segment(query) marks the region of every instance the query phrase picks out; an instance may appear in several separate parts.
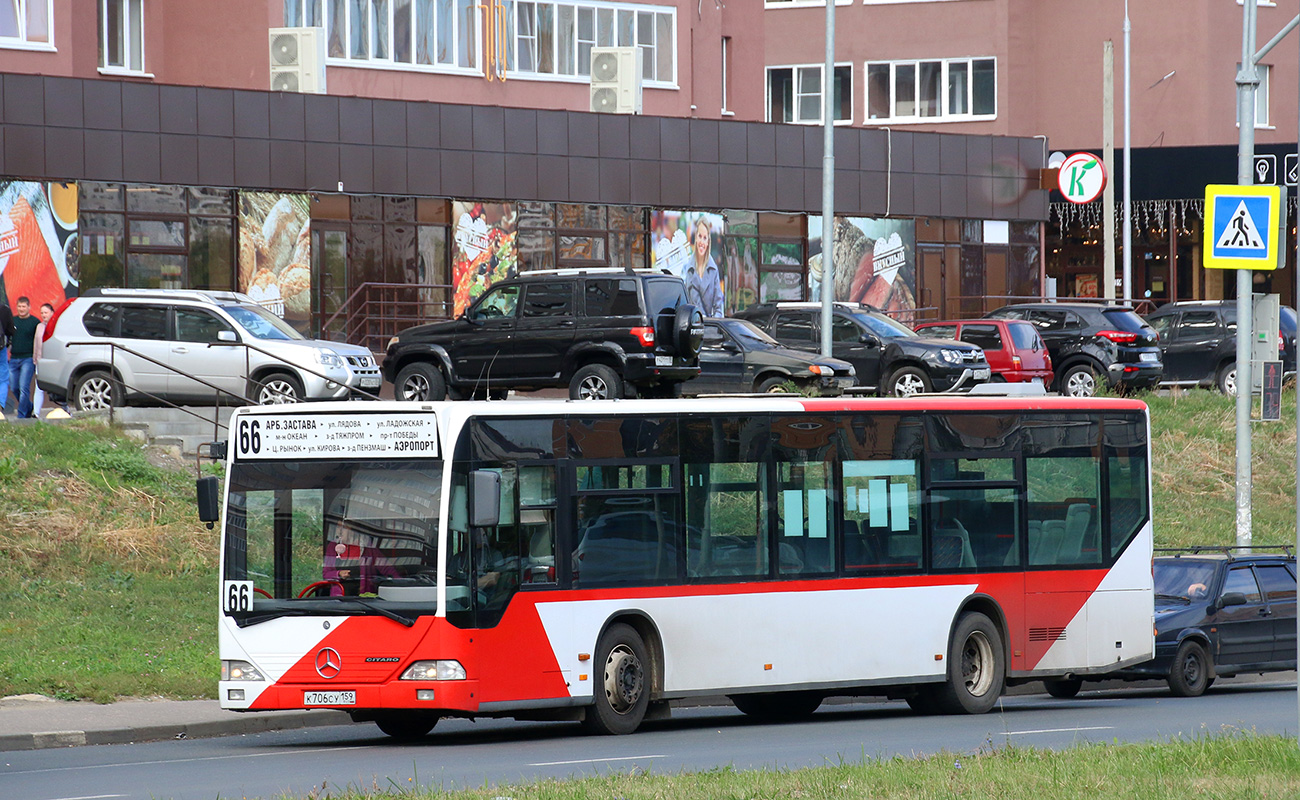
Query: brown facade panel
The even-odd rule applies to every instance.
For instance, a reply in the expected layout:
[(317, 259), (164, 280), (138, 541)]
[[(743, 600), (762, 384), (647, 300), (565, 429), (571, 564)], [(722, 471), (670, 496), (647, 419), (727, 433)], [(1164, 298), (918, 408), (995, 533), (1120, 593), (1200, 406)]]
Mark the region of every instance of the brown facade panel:
[(728, 198), (746, 198), (748, 194), (748, 168), (743, 165), (724, 163), (718, 166), (718, 190), (721, 197)]
[(992, 138), (992, 155), (995, 175), (1002, 174), (1004, 165), (1018, 163), (1020, 155), (1019, 140), (1000, 138)]
[(343, 191), (356, 194), (367, 194), (374, 191), (374, 175), (373, 148), (362, 145), (339, 144), (339, 156), (340, 180), (344, 185)]
[(719, 152), (718, 161), (723, 164), (744, 164), (748, 162), (748, 154), (747, 133), (750, 126), (744, 123), (728, 120), (720, 121), (718, 126), (719, 140)]
[(690, 119), (689, 124), (690, 147), (689, 160), (696, 164), (717, 164), (719, 160), (719, 124), (716, 120)]
[(968, 174), (966, 136), (948, 134), (940, 136), (940, 173), (949, 176), (962, 176)]
[(199, 184), (198, 151), (198, 138), (193, 136), (170, 134), (160, 134), (160, 161), (164, 178), (168, 182), (183, 184)]
[(409, 103), (406, 110), (407, 140), (408, 147), (435, 148), (440, 146), (441, 109), (438, 105), (425, 103)]
[(941, 200), (942, 188), (941, 176), (937, 174), (929, 174), (917, 173), (912, 176), (914, 190), (913, 203), (909, 212), (898, 212), (925, 216), (942, 216), (942, 204)]
[(892, 146), (891, 138), (892, 132), (881, 130), (852, 131), (857, 134), (856, 140), (858, 144), (858, 168), (864, 170), (884, 170), (888, 168), (889, 162), (889, 151)]
[(124, 130), (148, 133), (158, 133), (160, 124), (159, 103), (159, 87), (149, 84), (132, 82), (124, 84), (122, 88), (122, 117)]
[(371, 145), (374, 141), (373, 101), (365, 98), (343, 97), (339, 99), (339, 142), (345, 145)]
[[(234, 135), (234, 104), (233, 93), (227, 90), (199, 88), (197, 97), (198, 109), (198, 133), (203, 135), (229, 137)], [(89, 102), (89, 91), (86, 96)]]
[(272, 140), (270, 144), (270, 182), (273, 187), (297, 190), (307, 189), (305, 145), (300, 141), (286, 141)]
[[(473, 160), (466, 153), (443, 149), (441, 153), (440, 161), (441, 185), (444, 193), (453, 197), (472, 197), (474, 192), (474, 185)], [(444, 113), (444, 137), (446, 133), (446, 117)]]
[[(657, 157), (664, 161), (691, 161), (690, 145), (689, 121), (684, 119), (662, 118), (659, 120), (660, 146)], [(666, 193), (669, 185), (665, 183), (661, 185)]]
[(257, 188), (267, 188), (271, 186), (270, 155), (270, 142), (266, 140), (235, 138), (235, 185)]
[(596, 115), (588, 114), (568, 113), (568, 145), (566, 151), (568, 155), (578, 157), (589, 157), (593, 158), (599, 156), (599, 121)]
[(858, 172), (858, 178), (860, 202), (858, 206), (861, 213), (866, 216), (884, 216), (889, 209), (887, 198), (888, 179), (885, 172), (869, 171)]
[(630, 117), (626, 115), (611, 115), (607, 114), (598, 116), (599, 134), (598, 138), (599, 156), (603, 159), (624, 161), (631, 156), (630, 143)]
[(633, 205), (654, 205), (658, 203), (661, 197), (660, 188), (661, 188), (659, 162), (647, 160), (632, 160), (630, 164), (630, 200)]
[(74, 79), (54, 77), (47, 77), (43, 79), (44, 87), (44, 124), (58, 127), (81, 128), (84, 124), (82, 82)]
[(777, 166), (776, 171), (776, 205), (774, 210), (793, 212), (805, 210), (805, 202), (803, 172), (802, 168)]
[(43, 80), (40, 76), (8, 74), (4, 76), (4, 122), (8, 124), (37, 126), (45, 124), (45, 105)]
[[(85, 130), (85, 178), (100, 181), (121, 181), (123, 177), (122, 148), (122, 132), (116, 131)], [(13, 168), (7, 158), (5, 174), (23, 174)]]
[(32, 125), (7, 125), (3, 144), (6, 163), (6, 173), (24, 177), (42, 176), (46, 172), (44, 131), (41, 127)]
[[(837, 168), (835, 177), (834, 186), (834, 209), (837, 214), (856, 215), (861, 214), (861, 199), (859, 194), (860, 172), (855, 170), (842, 170)], [(820, 200), (810, 211), (820, 212)], [(815, 173), (819, 182), (821, 180), (822, 172), (809, 170)], [(836, 159), (837, 167), (839, 163), (839, 158), (837, 154)]]
[(504, 122), (505, 150), (507, 154), (525, 154), (534, 155), (538, 152), (537, 113), (534, 109), (513, 109), (505, 109)]
[(719, 166), (715, 163), (700, 162), (689, 163), (690, 185), (690, 199), (687, 207), (712, 209), (721, 207), (723, 203), (719, 190)]
[(407, 143), (407, 130), (406, 109), (408, 104), (402, 102), (390, 100), (375, 100), (373, 107), (373, 140), (376, 145), (396, 147), (405, 147)]
[(382, 194), (399, 195), (408, 194), (408, 186), (406, 148), (376, 146), (373, 150), (373, 191)]
[(990, 137), (963, 137), (966, 141), (966, 157), (967, 161), (965, 175), (983, 177), (992, 175), (992, 145)]
[(939, 134), (923, 132), (912, 133), (913, 152), (912, 171), (918, 174), (938, 175), (942, 172), (941, 163), (941, 141), (943, 137)]
[(763, 124), (749, 124), (747, 132), (748, 163), (755, 166), (774, 166), (776, 157), (776, 133), (778, 126)]
[[(440, 155), (438, 150), (427, 149), (407, 148), (407, 186), (410, 193), (418, 195), (442, 195)], [(308, 153), (310, 170), (311, 151), (309, 146)], [(309, 180), (309, 185), (313, 185)]]
[(660, 148), (661, 132), (658, 118), (638, 116), (630, 118), (630, 157), (634, 159), (657, 161), (660, 157)]
[(501, 153), (505, 147), (504, 124), (504, 110), (498, 107), (488, 106), (474, 106), (472, 113), (472, 137), (468, 144), (468, 149), (493, 153)]
[(860, 168), (860, 157), (859, 132), (849, 128), (836, 128), (834, 134), (834, 148), (835, 164), (837, 171), (844, 170), (856, 170)]
[(599, 196), (600, 162), (597, 158), (572, 157), (567, 159), (569, 170), (569, 194), (570, 202), (583, 203), (594, 203)]
[[(776, 168), (772, 166), (764, 166), (756, 165), (751, 161), (748, 171), (748, 199), (747, 208), (769, 210), (776, 208)], [(754, 140), (750, 137), (751, 147)]]
[(565, 112), (546, 110), (538, 110), (537, 115), (537, 154), (551, 156), (562, 156), (568, 153), (569, 132), (568, 116)]
[(472, 148), (473, 124), (472, 107), (459, 105), (442, 105), (440, 120), (440, 147), (445, 150), (467, 150)]
[(614, 205), (626, 205), (631, 194), (631, 173), (628, 159), (601, 159), (599, 163), (599, 189), (596, 201), (600, 203)]
[(231, 186), (235, 184), (235, 172), (234, 139), (227, 137), (209, 137), (199, 136), (199, 175), (201, 184), (220, 186)]
[(294, 93), (276, 92), (269, 95), (269, 136), (274, 139), (301, 142), (305, 139), (306, 132), (304, 95)]
[(823, 171), (819, 169), (812, 169), (806, 168), (802, 170), (803, 176), (803, 190), (808, 210), (819, 210), (823, 204)]
[(514, 199), (532, 198), (537, 197), (538, 183), (538, 159), (536, 155), (529, 153), (512, 153), (505, 153), (505, 196)]
[(122, 133), (123, 180), (128, 182), (157, 183), (162, 181), (160, 140), (158, 134), (127, 131)]
[[(121, 84), (113, 81), (83, 81), (84, 124), (87, 128), (120, 131), (122, 126), (122, 111)], [(6, 83), (10, 76), (6, 76)], [(228, 92), (222, 93), (228, 96)]]
[(236, 137), (246, 138), (265, 139), (270, 136), (269, 111), (269, 93), (260, 92), (234, 91), (233, 96), (234, 132)]
[(953, 218), (960, 218), (968, 216), (967, 210), (966, 193), (964, 189), (967, 179), (962, 174), (945, 174), (939, 176), (939, 193), (938, 197), (940, 208), (939, 216)]
[(804, 163), (804, 131), (802, 127), (786, 125), (776, 126), (776, 138), (775, 165), (779, 167), (802, 167)]
[(803, 161), (802, 165), (806, 168), (815, 168), (820, 169), (822, 165), (824, 149), (824, 129), (820, 127), (805, 126), (802, 128), (803, 134)]
[(75, 180), (84, 173), (84, 133), (81, 129), (58, 128), (47, 128), (45, 132), (45, 162), (47, 167), (46, 174), (52, 178), (61, 178), (67, 180)]
[[(914, 133), (906, 131), (885, 131), (884, 147), (881, 151), (886, 160), (878, 168), (892, 171), (910, 173), (921, 169), (914, 169), (915, 164), (914, 155)], [(864, 168), (874, 169), (877, 167), (869, 167), (864, 164)]]
[(497, 152), (476, 152), (472, 154), (474, 185), (474, 197), (489, 199), (510, 199), (506, 193), (505, 164), (504, 154)]
[[(569, 175), (567, 159), (561, 156), (549, 155), (542, 155), (537, 158), (538, 168), (537, 176), (538, 188), (537, 199), (546, 201), (563, 202), (570, 197), (569, 188)], [(539, 115), (539, 129), (543, 123)]]
[(967, 214), (973, 218), (990, 218), (993, 214), (992, 194), (994, 181), (992, 177), (969, 176), (966, 180), (965, 185)]
[(339, 141), (339, 98), (326, 95), (306, 95), (305, 100), (305, 136), (308, 141), (334, 143)]
[(690, 207), (690, 165), (684, 161), (660, 161), (660, 185), (659, 204), (669, 208), (684, 207)]
[(194, 135), (198, 134), (198, 111), (197, 90), (193, 87), (162, 86), (160, 90), (159, 100), (160, 106), (160, 132), (173, 134)]
[(885, 178), (886, 198), (885, 212), (890, 216), (910, 215), (914, 213), (914, 175), (909, 172), (894, 171), (881, 176)]
[[(336, 191), (340, 176), (340, 146), (333, 143), (307, 141), (305, 147), (306, 187), (311, 190), (330, 192)], [(408, 170), (411, 165), (408, 158)], [(434, 151), (434, 158), (438, 157)]]

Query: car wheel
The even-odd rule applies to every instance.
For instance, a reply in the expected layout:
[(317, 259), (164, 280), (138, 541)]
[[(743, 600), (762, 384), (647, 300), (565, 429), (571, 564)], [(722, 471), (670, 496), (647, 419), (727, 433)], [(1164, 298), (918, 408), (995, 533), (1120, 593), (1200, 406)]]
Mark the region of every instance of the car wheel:
[(947, 713), (984, 714), (995, 705), (1004, 688), (1006, 667), (1002, 636), (989, 618), (982, 613), (972, 612), (961, 616), (954, 631), (948, 654), (947, 681), (937, 691), (934, 698), (938, 710)]
[(1097, 377), (1095, 371), (1087, 364), (1076, 364), (1067, 369), (1061, 376), (1059, 380), (1060, 392), (1064, 395), (1079, 398), (1094, 397), (1098, 390)]
[(1047, 693), (1054, 698), (1067, 699), (1075, 697), (1081, 689), (1082, 683), (1082, 679), (1056, 679), (1044, 681), (1045, 688)]
[(122, 405), (120, 389), (115, 378), (108, 371), (92, 370), (79, 377), (73, 387), (71, 394), (76, 409), (85, 411), (108, 410), (113, 407)]
[(931, 392), (931, 384), (928, 376), (922, 369), (911, 366), (905, 366), (892, 373), (887, 384), (887, 394), (898, 397), (908, 397), (918, 394)]
[(756, 385), (754, 391), (758, 393), (781, 393), (785, 392), (785, 385), (789, 380), (789, 378), (778, 376), (773, 376), (760, 380)]
[(1237, 385), (1237, 371), (1235, 363), (1229, 363), (1221, 367), (1216, 376), (1216, 384), (1219, 391), (1225, 395), (1235, 397)]
[(728, 697), (736, 708), (746, 715), (768, 720), (792, 720), (805, 718), (812, 715), (821, 705), (824, 698), (820, 693), (798, 692), (779, 692), (773, 693), (738, 695)]
[(1184, 641), (1177, 650), (1168, 678), (1168, 683), (1172, 693), (1177, 696), (1184, 697), (1200, 696), (1208, 688), (1213, 669), (1208, 652), (1201, 643), (1190, 639)]
[(300, 402), (303, 398), (303, 390), (297, 378), (287, 373), (276, 372), (268, 375), (259, 381), (256, 387), (255, 402), (259, 405), (287, 404)]
[(579, 400), (600, 400), (621, 398), (623, 393), (623, 381), (613, 369), (603, 364), (590, 364), (577, 370), (570, 381), (569, 390), (570, 399)]
[(433, 365), (425, 362), (414, 362), (405, 366), (398, 372), (394, 384), (396, 399), (412, 401), (440, 401), (446, 398), (447, 392), (446, 383), (439, 369)]
[(398, 713), (386, 713), (380, 716), (375, 720), (376, 724), (382, 732), (396, 739), (416, 739), (427, 735), (436, 725), (439, 717), (429, 714), (416, 712), (412, 713)]
[(599, 681), (594, 688), (594, 706), (588, 709), (584, 723), (594, 733), (620, 735), (632, 733), (642, 722), (649, 704), (651, 687), (649, 681), (651, 664), (645, 647), (639, 634), (629, 625), (619, 623), (613, 625), (601, 636), (597, 647), (595, 664)]

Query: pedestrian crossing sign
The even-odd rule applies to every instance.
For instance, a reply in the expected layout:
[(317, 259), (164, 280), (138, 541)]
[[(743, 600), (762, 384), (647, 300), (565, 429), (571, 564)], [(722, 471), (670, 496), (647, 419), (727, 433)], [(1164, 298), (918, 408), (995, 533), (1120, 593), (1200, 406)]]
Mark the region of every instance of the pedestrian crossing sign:
[(1203, 260), (1206, 268), (1266, 270), (1274, 270), (1278, 267), (1281, 196), (1280, 187), (1264, 185), (1206, 185)]

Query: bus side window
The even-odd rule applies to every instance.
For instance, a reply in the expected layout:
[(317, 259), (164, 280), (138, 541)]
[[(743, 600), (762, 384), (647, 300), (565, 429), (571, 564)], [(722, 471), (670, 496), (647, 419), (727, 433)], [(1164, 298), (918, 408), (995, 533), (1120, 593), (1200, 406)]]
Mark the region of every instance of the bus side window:
[(703, 464), (683, 464), (686, 477), (687, 569), (689, 577), (742, 576), (766, 576), (768, 568), (765, 479), (765, 464), (715, 462)]
[(519, 469), (519, 519), (521, 554), (521, 582), (530, 584), (541, 583), (552, 583), (556, 582), (555, 515), (555, 468), (551, 466), (526, 466)]
[(850, 572), (920, 569), (921, 537), (918, 523), (919, 467), (915, 460), (881, 459), (844, 461), (841, 491), (844, 520), (844, 569)]
[(1025, 460), (1028, 530), (1028, 565), (1033, 566), (1100, 564), (1102, 559), (1099, 516), (1096, 512), (1100, 499), (1100, 460), (1089, 456), (1051, 457), (1031, 457)]

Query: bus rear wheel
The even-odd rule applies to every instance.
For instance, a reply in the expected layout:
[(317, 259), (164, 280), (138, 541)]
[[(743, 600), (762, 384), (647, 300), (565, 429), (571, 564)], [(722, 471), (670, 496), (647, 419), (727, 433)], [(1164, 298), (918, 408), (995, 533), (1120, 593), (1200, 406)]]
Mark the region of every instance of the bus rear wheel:
[(791, 720), (805, 718), (812, 715), (820, 706), (824, 699), (821, 694), (805, 692), (782, 692), (774, 693), (736, 695), (729, 698), (738, 710), (748, 716), (771, 720)]
[(650, 663), (645, 646), (639, 634), (630, 625), (618, 623), (611, 626), (600, 638), (596, 651), (596, 667), (600, 670), (598, 683), (594, 688), (594, 705), (588, 709), (584, 722), (592, 733), (620, 735), (629, 734), (636, 730), (644, 719), (649, 704), (651, 688), (648, 681)]
[(949, 647), (946, 683), (936, 692), (935, 699), (939, 710), (945, 713), (983, 714), (994, 707), (1003, 690), (1005, 682), (1005, 656), (1002, 636), (991, 620), (982, 613), (972, 612), (964, 615), (959, 619)]
[(381, 715), (375, 719), (376, 724), (381, 731), (391, 737), (398, 739), (416, 739), (427, 735), (436, 725), (438, 717), (430, 714), (417, 712), (403, 713), (394, 712)]

